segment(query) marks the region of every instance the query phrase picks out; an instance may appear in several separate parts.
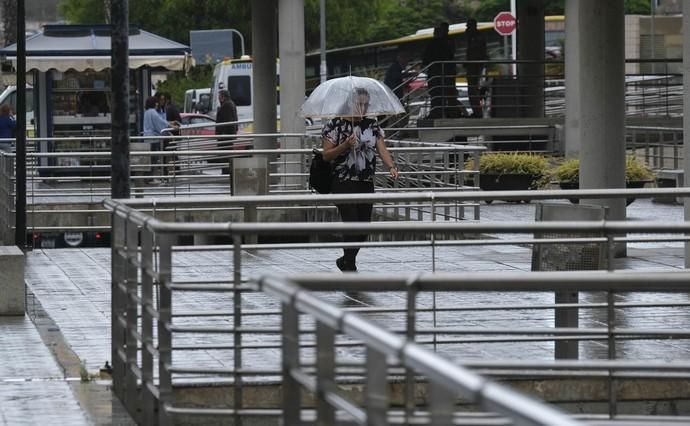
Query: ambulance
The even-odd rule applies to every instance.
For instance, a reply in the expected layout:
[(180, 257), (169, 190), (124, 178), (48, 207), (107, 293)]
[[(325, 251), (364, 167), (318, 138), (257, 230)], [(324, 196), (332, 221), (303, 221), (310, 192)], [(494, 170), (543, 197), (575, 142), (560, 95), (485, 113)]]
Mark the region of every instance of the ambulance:
[[(213, 83), (211, 89), (211, 109), (208, 114), (215, 119), (216, 112), (219, 106), (218, 91), (224, 89), (229, 90), (231, 97), (237, 108), (238, 120), (253, 120), (253, 100), (254, 100), (252, 83), (253, 73), (253, 60), (247, 56), (244, 56), (240, 59), (227, 59), (217, 64), (214, 69), (213, 76)], [(277, 107), (277, 115), (280, 116), (280, 99), (278, 90)], [(277, 73), (279, 76), (279, 64), (277, 63)]]

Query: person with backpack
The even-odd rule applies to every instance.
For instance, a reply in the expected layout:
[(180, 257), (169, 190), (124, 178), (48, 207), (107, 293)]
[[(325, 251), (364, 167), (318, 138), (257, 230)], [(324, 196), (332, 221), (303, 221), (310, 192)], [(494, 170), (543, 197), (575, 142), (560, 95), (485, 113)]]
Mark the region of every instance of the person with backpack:
[[(397, 179), (399, 174), (392, 157), (385, 144), (383, 132), (375, 118), (366, 117), (369, 104), (369, 92), (357, 87), (348, 102), (352, 104), (353, 116), (332, 118), (323, 126), (322, 133), (323, 160), (332, 162), (332, 177), (331, 192), (335, 194), (352, 193), (374, 193), (374, 177), (376, 166), (376, 154), (377, 152), (393, 179)], [(337, 204), (336, 206), (343, 222), (371, 222), (373, 203), (356, 203), (354, 204)], [(357, 272), (356, 257), (360, 248), (344, 248), (342, 257), (336, 259), (336, 265), (341, 271)], [(367, 235), (343, 235), (343, 242), (361, 242), (367, 240)]]

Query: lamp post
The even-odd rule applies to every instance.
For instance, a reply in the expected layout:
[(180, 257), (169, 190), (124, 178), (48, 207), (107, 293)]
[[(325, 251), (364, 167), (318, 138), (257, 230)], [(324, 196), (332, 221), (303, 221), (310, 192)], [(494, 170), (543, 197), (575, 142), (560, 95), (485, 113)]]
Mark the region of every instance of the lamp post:
[(326, 27), (325, 0), (320, 0), (320, 82), (322, 83), (327, 80), (327, 74), (326, 51)]
[(15, 213), (15, 245), (24, 251), (26, 247), (26, 129), (26, 59), (25, 4), (25, 0), (17, 0), (17, 33), (16, 37), (17, 41), (17, 75), (16, 79), (17, 95), (16, 115), (17, 119), (16, 138), (16, 154), (15, 158), (16, 164), (16, 190)]
[(651, 14), (650, 21), (650, 40), (651, 44), (650, 49), (651, 53), (650, 54), (652, 61), (652, 74), (655, 74), (656, 70), (656, 56), (655, 52), (656, 48), (655, 43), (656, 43), (655, 38), (655, 22), (656, 6), (657, 0), (651, 0), (651, 4), (650, 13)]

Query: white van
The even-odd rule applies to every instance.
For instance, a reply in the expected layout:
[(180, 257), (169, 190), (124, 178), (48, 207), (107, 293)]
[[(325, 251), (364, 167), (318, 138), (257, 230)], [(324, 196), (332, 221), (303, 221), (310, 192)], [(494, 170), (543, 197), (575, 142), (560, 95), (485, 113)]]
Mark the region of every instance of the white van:
[(202, 88), (198, 89), (191, 89), (186, 91), (185, 94), (183, 110), (184, 113), (195, 113), (208, 114), (211, 110), (211, 88)]
[[(214, 118), (219, 105), (218, 95), (218, 91), (222, 89), (229, 90), (231, 97), (237, 108), (238, 116), (238, 120), (252, 120), (253, 116), (253, 93), (252, 89), (253, 67), (253, 63), (251, 59), (240, 59), (236, 60), (225, 60), (217, 64), (214, 69), (213, 78), (213, 84), (211, 90), (212, 107), (209, 113)], [(280, 100), (278, 94), (278, 108), (277, 113), (280, 117)], [(279, 65), (277, 64), (277, 72), (279, 75)]]
[[(26, 112), (27, 134), (31, 138), (34, 134), (34, 107), (33, 103), (34, 99), (33, 94), (33, 86), (26, 84)], [(17, 104), (17, 89), (16, 85), (8, 85), (0, 95), (0, 105), (5, 104), (9, 104), (13, 114), (17, 114), (16, 108)]]

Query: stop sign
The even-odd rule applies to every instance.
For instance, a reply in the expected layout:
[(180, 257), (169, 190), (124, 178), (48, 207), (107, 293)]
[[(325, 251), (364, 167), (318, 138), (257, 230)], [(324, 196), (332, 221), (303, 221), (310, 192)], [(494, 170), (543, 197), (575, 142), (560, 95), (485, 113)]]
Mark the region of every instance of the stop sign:
[(504, 36), (509, 35), (513, 33), (516, 27), (516, 19), (511, 13), (507, 11), (503, 11), (498, 13), (494, 19), (494, 27), (497, 33)]

